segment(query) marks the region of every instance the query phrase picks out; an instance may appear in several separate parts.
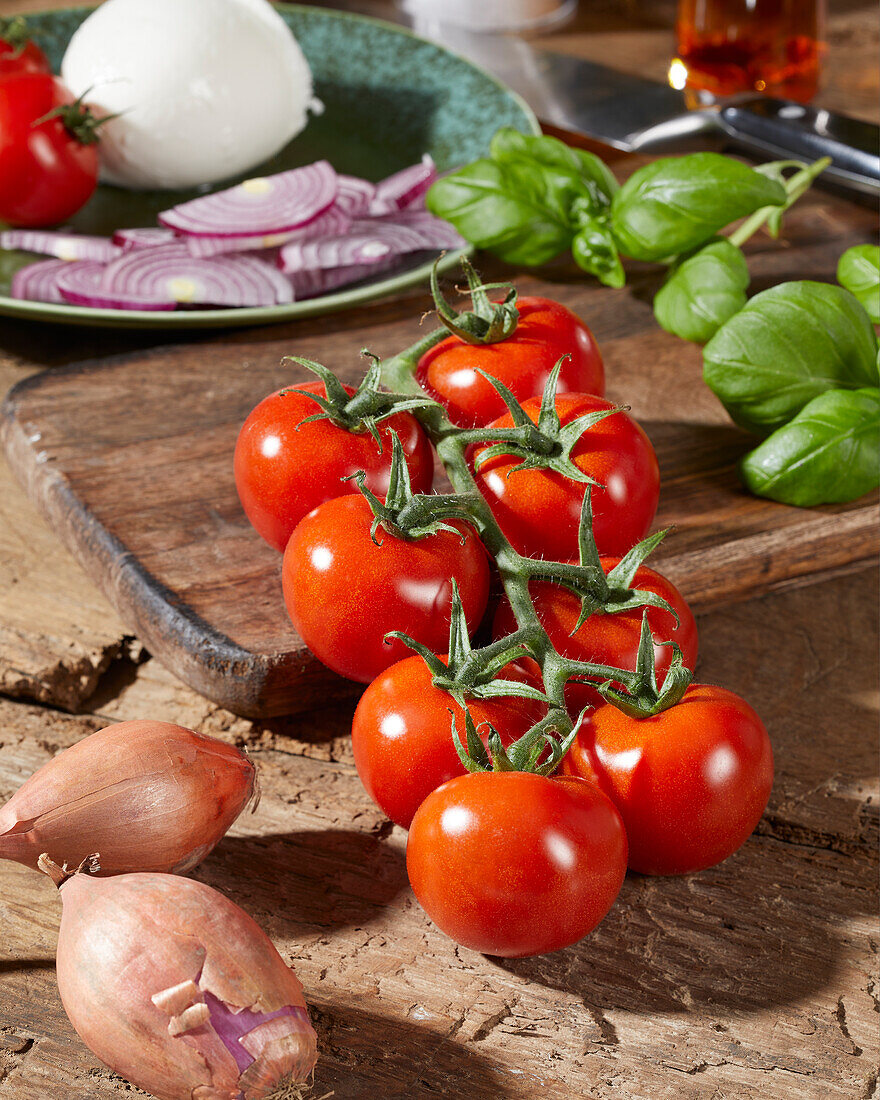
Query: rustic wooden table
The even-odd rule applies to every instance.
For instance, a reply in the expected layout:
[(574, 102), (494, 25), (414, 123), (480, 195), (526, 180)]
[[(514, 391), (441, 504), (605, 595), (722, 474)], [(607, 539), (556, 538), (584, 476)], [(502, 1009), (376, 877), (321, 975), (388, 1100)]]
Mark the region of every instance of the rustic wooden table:
[[(333, 1090), (336, 1100), (622, 1097), (626, 1100), (703, 1097), (790, 1100), (877, 1096), (880, 931), (877, 924), (876, 571), (870, 570), (702, 615), (700, 678), (726, 685), (749, 699), (768, 724), (777, 758), (777, 784), (758, 832), (737, 855), (715, 870), (677, 880), (629, 876), (619, 901), (597, 932), (577, 946), (545, 958), (502, 963), (457, 948), (431, 925), (408, 891), (403, 860), (406, 834), (383, 819), (360, 787), (350, 754), (347, 706), (264, 724), (236, 718), (187, 689), (144, 651), (73, 562), (0, 463), (0, 797), (4, 798), (53, 753), (114, 720), (146, 716), (175, 721), (250, 746), (261, 766), (265, 794), (258, 815), (240, 824), (196, 875), (225, 891), (261, 922), (303, 980), (320, 1038), (315, 1097)], [(0, 1099), (5, 1100), (91, 1099), (133, 1091), (94, 1059), (74, 1035), (59, 1003), (52, 968), (60, 906), (49, 881), (13, 864), (0, 866)], [(661, 76), (669, 45), (669, 7), (596, 3), (554, 45)], [(0, 321), (0, 391), (39, 369), (120, 355), (147, 355), (161, 339), (38, 326)], [(877, 14), (860, 2), (832, 5), (826, 105), (875, 117)], [(1, 13), (47, 6), (38, 0), (0, 5)]]

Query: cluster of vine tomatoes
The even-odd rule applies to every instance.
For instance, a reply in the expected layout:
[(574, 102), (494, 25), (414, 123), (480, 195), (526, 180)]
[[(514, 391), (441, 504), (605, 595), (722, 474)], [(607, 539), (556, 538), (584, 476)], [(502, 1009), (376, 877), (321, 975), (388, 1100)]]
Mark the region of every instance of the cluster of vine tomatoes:
[[(772, 754), (765, 729), (750, 706), (725, 689), (691, 683), (679, 703), (641, 719), (605, 701), (592, 683), (568, 681), (565, 704), (573, 717), (583, 713), (573, 743), (555, 776), (513, 770), (466, 771), (450, 732), (452, 721), (463, 738), (466, 709), (436, 682), (428, 663), (387, 633), (404, 632), (446, 662), (455, 580), (470, 635), (487, 621), (493, 562), (474, 526), (458, 517), (416, 538), (376, 520), (375, 507), (351, 479), (355, 472), (377, 498), (389, 493), (393, 431), (401, 442), (413, 492), (429, 493), (435, 471), (431, 443), (413, 412), (398, 412), (380, 421), (377, 432), (353, 431), (331, 418), (315, 419), (322, 383), (307, 383), (270, 395), (253, 410), (241, 430), (235, 453), (235, 479), (245, 512), (264, 539), (283, 552), (282, 579), (285, 603), (298, 634), (321, 661), (344, 676), (367, 684), (353, 719), (354, 760), (367, 792), (390, 819), (408, 830), (407, 867), (414, 892), (431, 918), (458, 943), (492, 955), (521, 956), (556, 950), (582, 938), (604, 917), (621, 888), (627, 867), (651, 874), (681, 874), (711, 866), (733, 853), (757, 825), (772, 785)], [(567, 355), (555, 401), (561, 425), (598, 410), (609, 414), (585, 429), (569, 453), (573, 465), (596, 481), (591, 491), (594, 536), (606, 574), (648, 532), (657, 508), (660, 472), (648, 437), (628, 414), (605, 401), (602, 361), (589, 329), (564, 306), (542, 299), (522, 299), (517, 329), (504, 340), (484, 347), (450, 335), (412, 365), (422, 386), (462, 428), (507, 429), (513, 422), (484, 373), (502, 381), (537, 425), (544, 385), (556, 361)], [(578, 562), (578, 527), (586, 486), (550, 468), (517, 468), (521, 460), (496, 450), (480, 462), (491, 441), (483, 438), (466, 452), (475, 484), (513, 548), (525, 557)], [(636, 667), (644, 608), (592, 614), (580, 624), (581, 598), (563, 584), (537, 579), (527, 588), (537, 617), (558, 654), (630, 670)], [(660, 678), (672, 661), (672, 640), (691, 671), (697, 660), (697, 627), (686, 601), (668, 579), (642, 564), (629, 586), (656, 594), (668, 604), (646, 610)], [(547, 701), (508, 695), (483, 699), (476, 691), (462, 699), (485, 746), (491, 730), (509, 747), (547, 713)], [(540, 668), (527, 656), (495, 674), (508, 681), (542, 688)], [(502, 640), (518, 628), (511, 605), (504, 599), (488, 619), (491, 637)]]
[(96, 135), (97, 121), (53, 74), (46, 55), (33, 41), (4, 38), (0, 30), (0, 220), (14, 226), (43, 227), (61, 223), (85, 205), (96, 189), (99, 169)]

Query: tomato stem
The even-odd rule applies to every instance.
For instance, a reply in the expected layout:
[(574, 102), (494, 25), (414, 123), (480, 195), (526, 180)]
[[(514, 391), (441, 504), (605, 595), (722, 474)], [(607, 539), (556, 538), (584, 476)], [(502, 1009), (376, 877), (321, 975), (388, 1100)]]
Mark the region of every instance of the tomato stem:
[[(560, 742), (566, 742), (575, 727), (565, 705), (565, 685), (572, 676), (615, 682), (635, 691), (638, 677), (634, 671), (563, 658), (555, 649), (538, 616), (529, 588), (530, 578), (537, 576), (563, 577), (583, 583), (584, 570), (578, 566), (526, 558), (516, 551), (499, 526), (488, 504), (479, 492), (466, 458), (467, 442), (472, 432), (456, 428), (447, 418), (442, 407), (436, 405), (412, 410), (432, 439), (455, 492), (458, 505), (466, 508), (486, 547), (495, 560), (504, 589), (518, 626), (516, 633), (473, 653), (475, 659), (485, 660), (520, 640), (541, 668), (546, 694), (550, 702), (549, 714), (509, 750), (507, 755), (523, 760), (530, 745), (553, 728)], [(409, 349), (382, 363), (384, 383), (401, 394), (422, 392), (415, 376), (415, 369), (420, 357), (445, 335), (441, 330), (425, 337)]]

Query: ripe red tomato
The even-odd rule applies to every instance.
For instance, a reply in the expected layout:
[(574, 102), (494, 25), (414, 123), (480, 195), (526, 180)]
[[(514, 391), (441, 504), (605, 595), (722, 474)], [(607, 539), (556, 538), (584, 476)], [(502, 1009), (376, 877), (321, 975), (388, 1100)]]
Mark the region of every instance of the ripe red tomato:
[[(450, 733), (453, 714), (462, 744), (466, 744), (465, 711), (448, 693), (434, 686), (430, 670), (420, 656), (412, 656), (389, 667), (368, 686), (356, 708), (352, 728), (352, 747), (357, 771), (368, 794), (391, 820), (407, 829), (424, 798), (448, 779), (465, 774)], [(467, 698), (468, 709), (485, 744), (489, 722), (498, 731), (505, 747), (520, 737), (546, 713), (546, 705), (537, 700), (511, 697), (494, 697), (489, 699)], [(521, 666), (511, 663), (499, 675), (503, 678), (540, 686)]]
[(588, 327), (564, 305), (539, 297), (525, 297), (517, 300), (519, 323), (514, 333), (503, 341), (486, 345), (470, 345), (453, 334), (425, 354), (417, 365), (416, 376), (423, 388), (444, 405), (452, 423), (462, 427), (483, 426), (505, 413), (506, 407), (494, 387), (478, 373), (478, 368), (504, 383), (519, 400), (541, 395), (550, 372), (563, 354), (571, 356), (561, 368), (557, 392), (581, 392), (604, 395), (604, 368), (598, 348)]
[(452, 578), (457, 581), (469, 630), (475, 630), (485, 612), (490, 577), (486, 552), (475, 531), (463, 522), (452, 521), (462, 536), (443, 530), (419, 540), (402, 540), (379, 528), (380, 546), (371, 541), (372, 512), (366, 499), (359, 494), (330, 499), (303, 518), (291, 536), (283, 557), (282, 580), (286, 608), (303, 641), (326, 666), (351, 679), (368, 683), (389, 666), (412, 653), (400, 640), (384, 641), (384, 634), (394, 630), (405, 632), (437, 653), (447, 647), (452, 603)]
[[(538, 616), (558, 653), (576, 660), (586, 660), (635, 671), (641, 628), (643, 608), (612, 614), (598, 613), (593, 615), (573, 634), (581, 609), (581, 599), (567, 588), (540, 580), (529, 585)], [(660, 574), (646, 566), (640, 566), (630, 587), (644, 589), (658, 595), (673, 607), (679, 618), (679, 625), (668, 611), (655, 607), (648, 608), (648, 620), (655, 643), (654, 655), (658, 681), (661, 685), (673, 657), (673, 649), (660, 643), (673, 640), (681, 647), (684, 664), (693, 671), (698, 655), (698, 635), (694, 617), (685, 599), (673, 584)], [(574, 717), (586, 706), (605, 705), (596, 689), (588, 684), (570, 681), (566, 689), (566, 704)], [(517, 625), (506, 599), (499, 607), (493, 623), (493, 637), (500, 638), (513, 632)], [(601, 558), (602, 565), (607, 574), (619, 562), (618, 558)]]
[(629, 842), (629, 867), (642, 873), (667, 875), (691, 873), (717, 864), (737, 850), (754, 830), (766, 806), (773, 780), (773, 756), (768, 734), (757, 714), (743, 699), (721, 687), (692, 683), (679, 703), (653, 717), (635, 720), (607, 703), (585, 718), (562, 766), (563, 773), (591, 779), (612, 799), (622, 815)]
[(283, 551), (294, 528), (305, 515), (322, 502), (358, 491), (353, 483), (341, 480), (363, 469), (366, 473), (366, 487), (384, 499), (388, 486), (392, 448), (390, 430), (396, 431), (402, 444), (414, 493), (429, 491), (434, 474), (432, 445), (416, 419), (408, 413), (398, 413), (379, 423), (382, 451), (368, 431), (352, 433), (326, 419), (300, 424), (321, 409), (303, 393), (325, 394), (323, 383), (316, 381), (273, 393), (258, 404), (245, 420), (237, 441), (234, 458), (234, 472), (239, 497), (250, 522), (267, 543)]
[(96, 143), (84, 144), (57, 116), (35, 125), (38, 120), (57, 107), (73, 103), (73, 95), (49, 74), (24, 74), (0, 81), (0, 220), (16, 226), (41, 227), (62, 222), (81, 208), (95, 191), (98, 177), (98, 156)]
[[(623, 411), (602, 420), (583, 434), (570, 454), (575, 465), (600, 483), (592, 488), (593, 529), (600, 554), (622, 555), (648, 533), (656, 511), (659, 495), (659, 469), (654, 449), (641, 427)], [(479, 488), (514, 548), (524, 555), (568, 562), (578, 559), (578, 529), (586, 485), (545, 468), (514, 471), (521, 459), (499, 454), (474, 474)], [(614, 407), (611, 402), (586, 394), (567, 394), (558, 398), (555, 405), (563, 426), (588, 413)], [(536, 424), (540, 410), (540, 398), (524, 401), (523, 409)], [(512, 427), (512, 418), (507, 414), (492, 423), (491, 427)], [(475, 447), (472, 462), (490, 445)]]
[(407, 846), (407, 870), (415, 896), (438, 927), (460, 945), (494, 956), (519, 957), (555, 951), (580, 940), (603, 919), (617, 896), (625, 875), (628, 844), (619, 813), (594, 784), (517, 772), (481, 772), (454, 778), (428, 795), (412, 819)]
[(51, 73), (51, 67), (45, 54), (32, 40), (26, 40), (19, 44), (17, 40), (13, 41), (0, 35), (0, 80), (28, 73)]

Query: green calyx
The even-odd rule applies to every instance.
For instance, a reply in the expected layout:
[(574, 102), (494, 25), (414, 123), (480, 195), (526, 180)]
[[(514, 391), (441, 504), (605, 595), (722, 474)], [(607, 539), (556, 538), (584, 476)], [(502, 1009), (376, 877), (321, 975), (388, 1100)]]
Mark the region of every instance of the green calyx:
[(450, 523), (451, 518), (472, 522), (466, 499), (453, 495), (414, 494), (402, 445), (396, 431), (390, 430), (392, 453), (389, 474), (389, 487), (384, 503), (366, 487), (366, 473), (362, 469), (344, 480), (355, 480), (358, 489), (370, 505), (374, 518), (371, 528), (371, 539), (377, 546), (382, 544), (377, 535), (380, 527), (395, 537), (407, 540), (417, 540), (444, 530), (453, 534), (464, 542), (466, 537), (459, 528)]
[(322, 410), (303, 419), (297, 427), (311, 422), (326, 419), (352, 433), (369, 432), (376, 442), (380, 454), (384, 448), (378, 426), (381, 421), (398, 413), (431, 406), (435, 404), (427, 395), (418, 397), (381, 390), (382, 364), (379, 358), (364, 350), (361, 354), (369, 359), (369, 366), (355, 392), (351, 396), (333, 372), (321, 364), (301, 357), (287, 356), (282, 362), (292, 362), (304, 367), (319, 378), (325, 386), (325, 397), (293, 388), (282, 390), (282, 395), (295, 393), (315, 402)]
[(604, 419), (624, 410), (618, 407), (588, 413), (563, 426), (556, 408), (556, 395), (561, 367), (569, 356), (565, 355), (560, 358), (549, 375), (544, 390), (537, 424), (531, 419), (509, 389), (500, 381), (481, 371), (505, 402), (514, 424), (510, 429), (477, 429), (465, 432), (463, 437), (468, 443), (487, 442), (492, 443), (476, 457), (475, 466), (478, 471), (495, 459), (503, 456), (518, 458), (519, 462), (508, 474), (530, 469), (549, 469), (569, 479), (592, 485), (599, 484), (576, 465), (571, 456), (572, 451), (585, 432)]
[(0, 40), (12, 47), (12, 57), (20, 56), (31, 37), (26, 21), (21, 15), (12, 17), (0, 18)]
[(58, 119), (70, 135), (80, 144), (85, 146), (96, 144), (100, 139), (100, 128), (119, 114), (112, 114), (98, 118), (91, 108), (83, 103), (86, 91), (72, 103), (57, 106), (33, 122), (31, 127), (37, 127), (53, 119)]
[[(457, 312), (447, 302), (440, 289), (437, 271), (439, 259), (432, 270), (431, 279), (431, 290), (439, 320), (447, 330), (468, 344), (490, 344), (502, 341), (515, 333), (519, 319), (516, 303), (517, 292), (510, 283), (484, 284), (467, 258), (462, 257), (461, 261), (468, 283), (468, 293), (471, 297), (472, 307), (470, 311)], [(500, 303), (492, 302), (488, 291), (505, 291), (504, 299)]]
[(480, 737), (470, 711), (465, 707), (465, 725), (466, 745), (462, 743), (455, 716), (451, 712), (451, 731), (456, 750), (463, 767), (469, 772), (492, 771), (496, 772), (509, 771), (527, 772), (547, 777), (555, 772), (577, 733), (564, 711), (553, 707), (547, 716), (528, 730), (519, 740), (505, 748), (498, 732), (490, 723), (486, 723), (488, 730), (485, 745)]
[(646, 611), (643, 615), (635, 678), (630, 682), (630, 690), (626, 693), (617, 690), (609, 679), (596, 688), (605, 700), (633, 718), (642, 719), (653, 716), (677, 704), (682, 698), (692, 680), (692, 673), (684, 664), (680, 648), (673, 642), (660, 643), (673, 647), (674, 656), (660, 689), (657, 684), (653, 638)]
[(448, 693), (464, 708), (466, 698), (517, 697), (548, 701), (545, 693), (529, 684), (497, 676), (507, 665), (528, 653), (529, 648), (523, 631), (477, 651), (472, 648), (457, 582), (452, 578), (452, 601), (448, 655), (446, 663), (424, 645), (404, 633), (395, 631), (385, 636), (397, 638), (421, 656), (431, 673), (433, 686)]
[(521, 558), (529, 577), (562, 584), (581, 598), (581, 613), (572, 634), (576, 633), (591, 615), (599, 613), (616, 614), (648, 606), (657, 607), (670, 613), (678, 624), (678, 615), (669, 603), (654, 592), (631, 587), (639, 568), (669, 532), (669, 528), (654, 533), (635, 545), (607, 575), (602, 566), (592, 526), (591, 486), (587, 485), (582, 505), (579, 529), (579, 560), (578, 564), (546, 561), (542, 559)]

